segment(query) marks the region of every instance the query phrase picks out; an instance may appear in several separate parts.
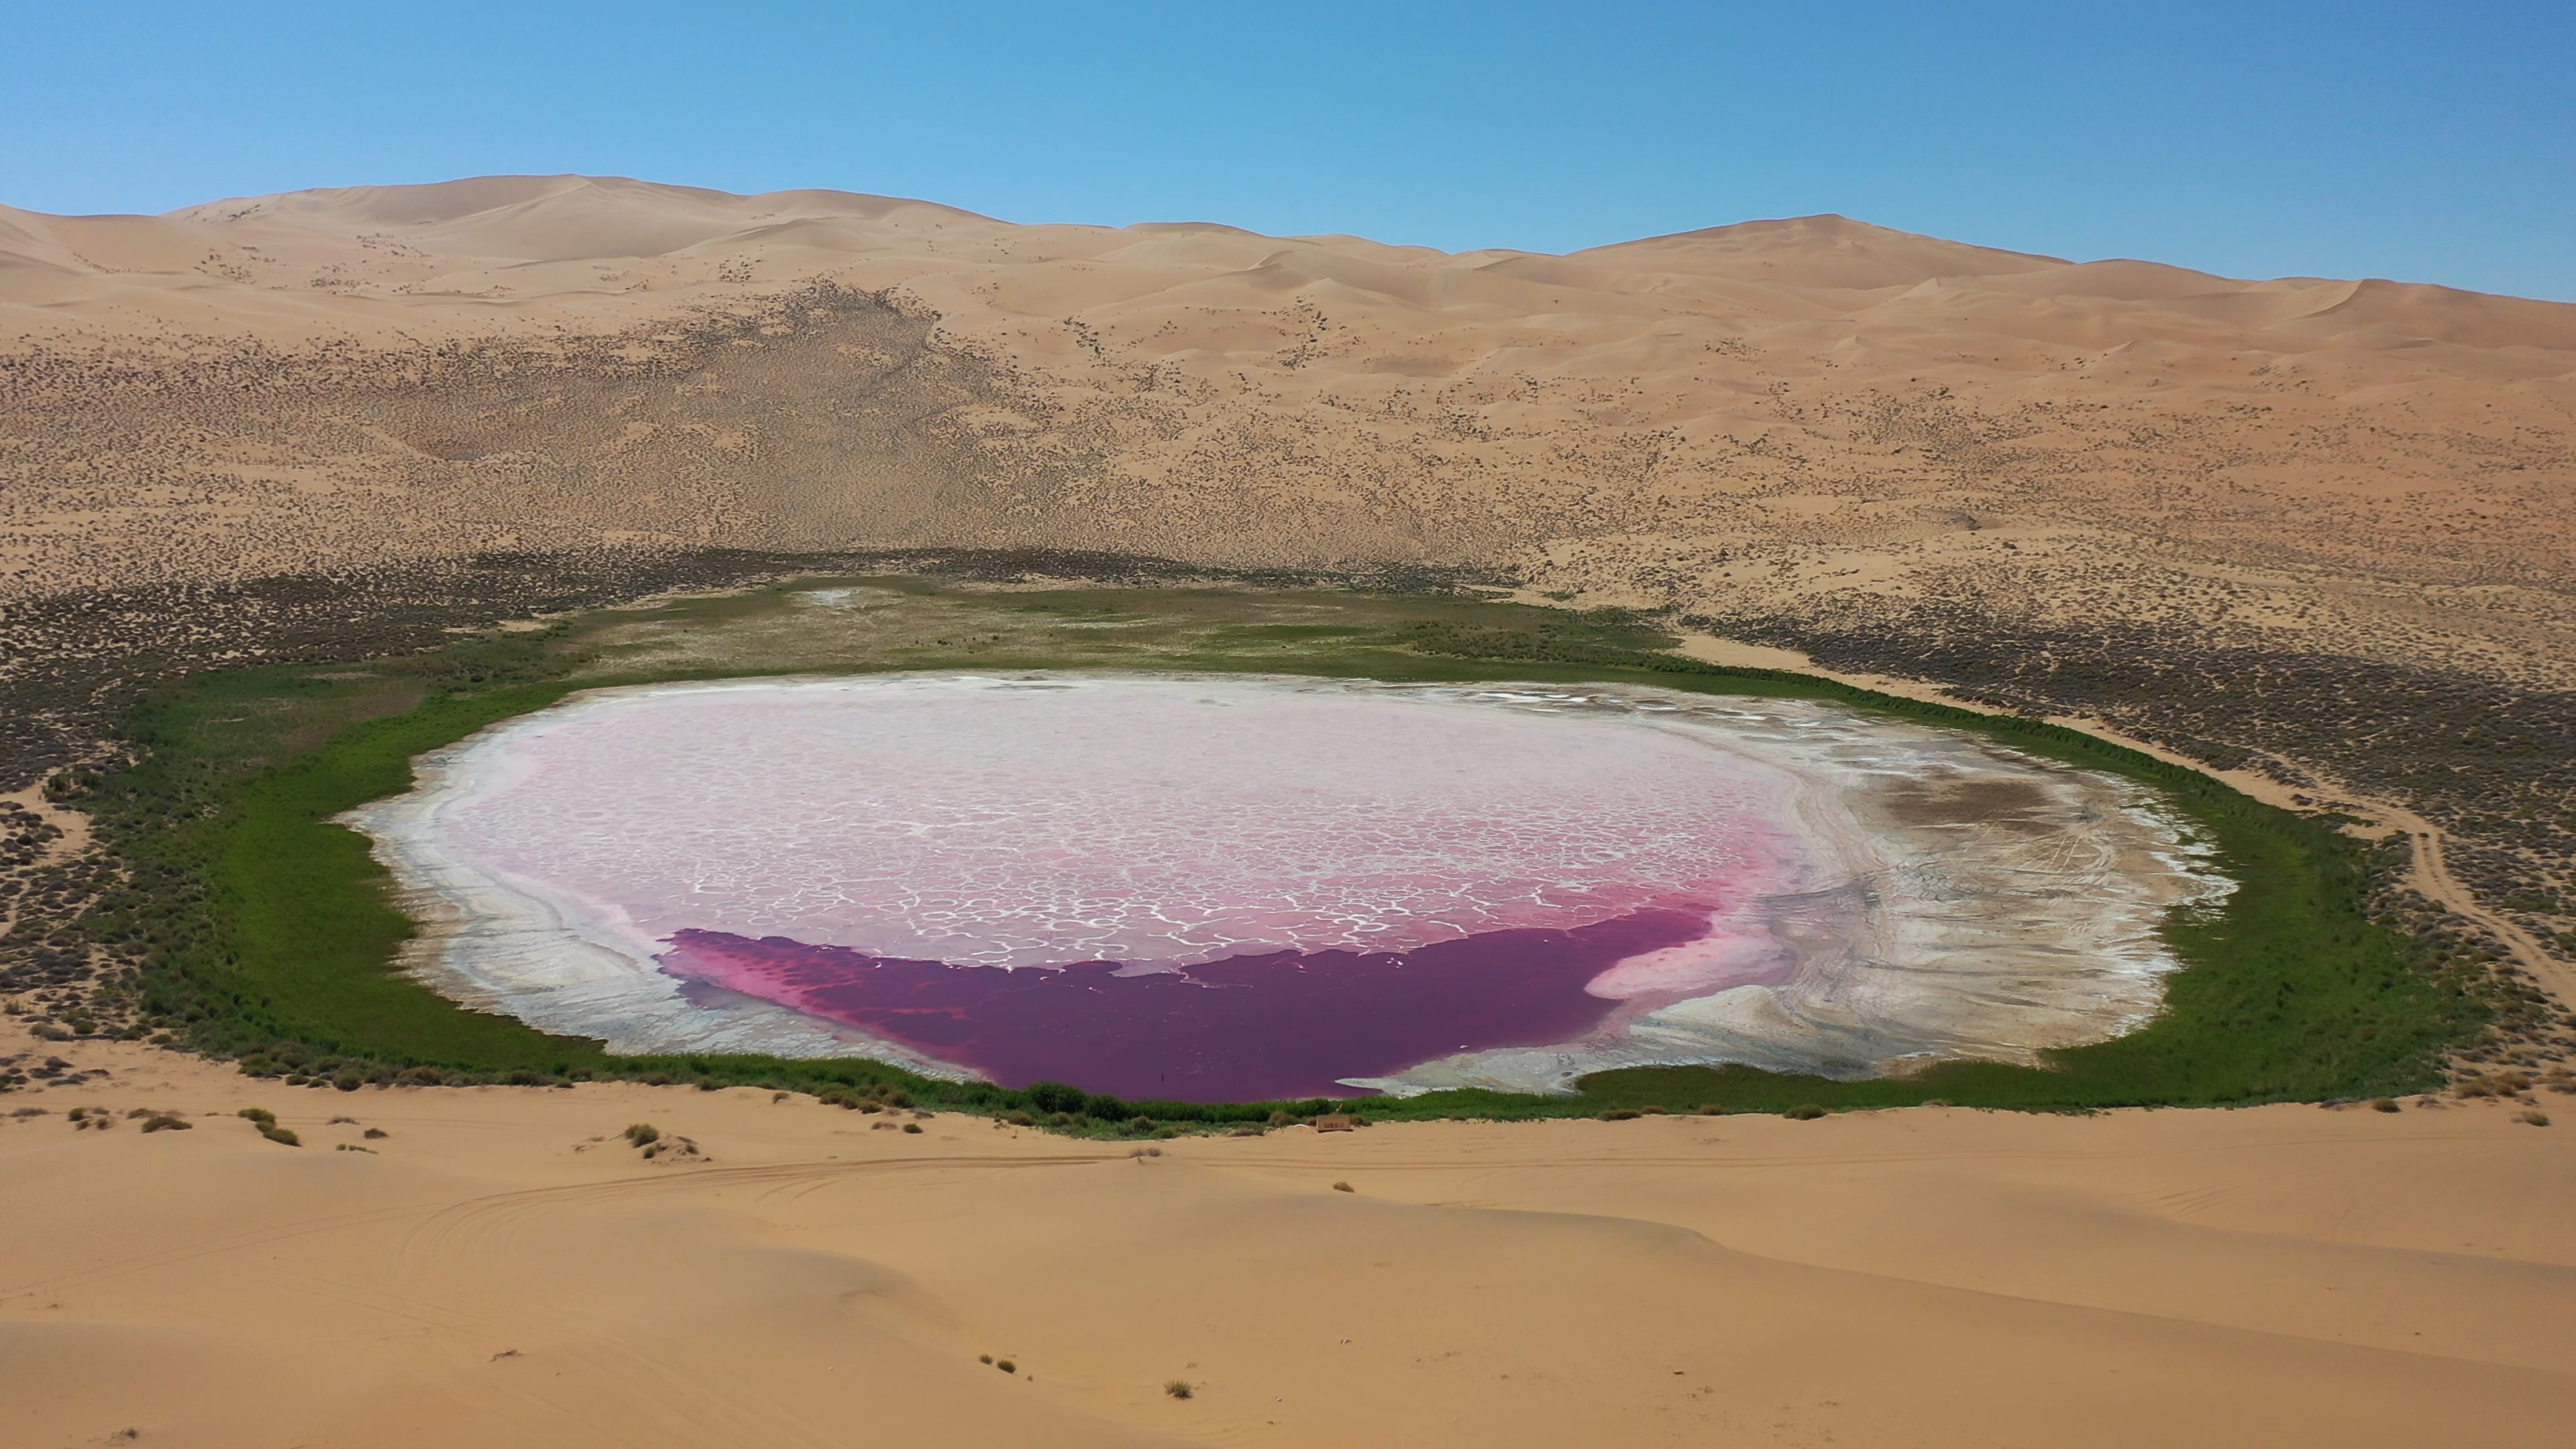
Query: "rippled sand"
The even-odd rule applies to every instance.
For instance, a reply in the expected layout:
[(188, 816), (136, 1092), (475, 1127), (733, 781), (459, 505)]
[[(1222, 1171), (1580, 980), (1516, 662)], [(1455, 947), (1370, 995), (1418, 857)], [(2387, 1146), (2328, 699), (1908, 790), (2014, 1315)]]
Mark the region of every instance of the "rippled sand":
[(1399, 1092), (1469, 1084), (1542, 1091), (1607, 1065), (1728, 1061), (1852, 1076), (1950, 1056), (2008, 1059), (2117, 1034), (2152, 1015), (2172, 959), (2155, 932), (2168, 909), (2227, 889), (2152, 795), (2124, 782), (2020, 756), (1973, 737), (1816, 704), (1597, 687), (1425, 686), (1272, 677), (926, 675), (665, 685), (593, 692), (423, 758), (415, 792), (352, 812), (428, 924), (410, 964), (455, 998), (628, 1051), (725, 1050), (872, 1056), (948, 1076), (974, 1073), (915, 1042), (765, 1000), (759, 974), (722, 976), (726, 992), (663, 970), (675, 933), (707, 933), (984, 970), (1118, 962), (1120, 976), (1179, 971), (1262, 952), (1401, 953), (1505, 932), (1578, 930), (1645, 912), (1691, 911), (1704, 932), (1614, 963), (1585, 988), (1603, 1003), (1597, 1026), (1571, 1040), (1501, 1040), (1345, 1083)]

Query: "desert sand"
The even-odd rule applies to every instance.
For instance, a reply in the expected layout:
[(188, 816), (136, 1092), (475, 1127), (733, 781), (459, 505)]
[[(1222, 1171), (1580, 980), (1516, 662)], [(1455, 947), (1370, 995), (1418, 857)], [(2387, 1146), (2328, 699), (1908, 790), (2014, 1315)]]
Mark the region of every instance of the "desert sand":
[(1402, 561), (1505, 569), (1592, 601), (1672, 603), (1718, 616), (1959, 610), (2031, 624), (2118, 621), (2564, 683), (2576, 626), (2563, 591), (2576, 576), (2576, 307), (2379, 280), (2232, 280), (2141, 260), (2074, 262), (1913, 235), (1834, 216), (1743, 223), (1554, 256), (1502, 250), (1450, 253), (1341, 236), (1271, 238), (1212, 223), (1018, 226), (931, 203), (815, 190), (751, 196), (569, 175), (326, 190), (217, 202), (156, 217), (60, 217), (0, 209), (0, 584), (12, 594), (360, 566), (497, 549), (958, 545), (1096, 548), (1256, 566)]
[[(2045, 1118), (1933, 1108), (1800, 1121), (1763, 1117), (1396, 1125), (1126, 1145), (1074, 1141), (943, 1114), (914, 1136), (808, 1098), (637, 1086), (333, 1091), (279, 1088), (141, 1045), (67, 1047), (86, 1080), (13, 1097), (47, 1112), (0, 1122), (0, 1422), (9, 1444), (327, 1445), (1360, 1444), (2555, 1445), (2576, 1408), (2576, 1145), (2495, 1105), (2262, 1109)], [(698, 1156), (644, 1160), (619, 1134), (637, 1120), (694, 1141)], [(232, 1112), (266, 1105), (305, 1145), (273, 1145)], [(143, 1133), (133, 1107), (186, 1112), (194, 1128)], [(72, 1128), (70, 1106), (106, 1107), (114, 1127)]]
[[(1089, 549), (1224, 566), (1426, 571), (1515, 583), (1523, 600), (1665, 609), (1705, 658), (1802, 668), (2131, 735), (2296, 807), (2348, 806), (2414, 841), (2411, 880), (2538, 981), (2576, 981), (2576, 308), (2384, 280), (2228, 279), (2145, 261), (2035, 257), (1826, 216), (1750, 222), (1557, 256), (1254, 234), (1218, 224), (1016, 225), (924, 202), (809, 190), (745, 197), (606, 177), (497, 177), (236, 199), (149, 218), (0, 212), (0, 674), (9, 864), (76, 876), (0, 901), (11, 921), (75, 912), (112, 879), (69, 812), (23, 787), (108, 753), (105, 724), (126, 680), (386, 635), (383, 619), (483, 620), (729, 576), (692, 549)], [(69, 1064), (1, 1104), (0, 1165), (0, 1440), (29, 1445), (1235, 1444), (2558, 1445), (2576, 1419), (2576, 1146), (2493, 1101), (2033, 1118), (1937, 1108), (1831, 1117), (1429, 1124), (1110, 1147), (938, 1116), (911, 1135), (803, 1098), (665, 1088), (293, 1090), (135, 1043), (31, 1041), (9, 1020), (0, 1056)], [(645, 1161), (618, 1133), (642, 1120), (700, 1149)], [(84, 979), (12, 945), (12, 990)], [(305, 1145), (272, 1144), (233, 1112), (272, 1109)], [(2497, 1040), (2468, 1060), (2529, 1066), (2538, 1047)], [(192, 1128), (145, 1133), (134, 1109), (184, 1113)]]

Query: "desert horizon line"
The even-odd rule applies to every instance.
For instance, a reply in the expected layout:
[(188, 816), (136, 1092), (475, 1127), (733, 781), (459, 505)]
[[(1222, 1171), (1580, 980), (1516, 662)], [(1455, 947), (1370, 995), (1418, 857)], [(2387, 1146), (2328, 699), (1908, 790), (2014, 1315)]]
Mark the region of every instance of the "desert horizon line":
[[(1831, 210), (1779, 216), (1756, 216), (1616, 240), (1560, 252), (1501, 244), (1449, 249), (1426, 243), (1390, 241), (1352, 231), (1268, 232), (1208, 218), (1149, 218), (1126, 222), (1010, 219), (926, 197), (825, 186), (788, 187), (748, 192), (612, 173), (564, 172), (489, 172), (430, 181), (319, 185), (224, 196), (157, 211), (49, 212), (0, 200), (0, 212), (63, 221), (170, 220), (219, 223), (243, 219), (251, 213), (209, 217), (207, 212), (303, 197), (334, 197), (367, 192), (431, 192), (493, 183), (526, 182), (613, 186), (739, 202), (796, 197), (846, 197), (857, 201), (936, 209), (973, 222), (1024, 229), (1059, 228), (1090, 231), (1208, 231), (1272, 241), (1322, 243), (1349, 241), (1454, 259), (1484, 255), (1572, 259), (1639, 246), (1822, 223), (1882, 237), (1933, 242), (2036, 263), (2030, 268), (2141, 265), (2242, 285), (2344, 282), (2426, 288), (2446, 293), (2576, 307), (2576, 302), (2389, 276), (2345, 277), (2306, 272), (2246, 277), (2130, 253), (2078, 258), (1908, 229)], [(446, 215), (385, 220), (393, 226), (435, 226), (564, 194), (566, 189), (518, 196)]]

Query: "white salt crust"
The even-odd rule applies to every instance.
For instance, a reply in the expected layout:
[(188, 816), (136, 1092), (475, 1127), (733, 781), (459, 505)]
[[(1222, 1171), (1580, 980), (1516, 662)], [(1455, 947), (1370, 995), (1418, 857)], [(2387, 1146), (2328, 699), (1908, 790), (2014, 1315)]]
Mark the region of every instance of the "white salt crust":
[(1460, 1085), (1543, 1092), (1608, 1066), (1735, 1062), (1851, 1078), (1961, 1057), (2014, 1060), (2131, 1031), (2154, 1014), (2173, 960), (2157, 933), (2168, 911), (2233, 889), (2153, 795), (2124, 781), (2022, 756), (1976, 737), (1815, 704), (1603, 686), (1435, 686), (1237, 676), (1044, 674), (734, 681), (593, 691), (420, 758), (416, 789), (342, 817), (370, 836), (423, 928), (404, 964), (451, 998), (628, 1053), (689, 1051), (871, 1057), (947, 1078), (969, 1074), (846, 1026), (664, 976), (651, 959), (671, 931), (690, 927), (1009, 967), (1116, 958), (1163, 970), (1255, 949), (1399, 949), (1509, 926), (1574, 926), (1687, 896), (1712, 913), (1712, 939), (1620, 963), (1589, 989), (1626, 1005), (1584, 1041), (1461, 1054), (1351, 1085), (1402, 1094)]

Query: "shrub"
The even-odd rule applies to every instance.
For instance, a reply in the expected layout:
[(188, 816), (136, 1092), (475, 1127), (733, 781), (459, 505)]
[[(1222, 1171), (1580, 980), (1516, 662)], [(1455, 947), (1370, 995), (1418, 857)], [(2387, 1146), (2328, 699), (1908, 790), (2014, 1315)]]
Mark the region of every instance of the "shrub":
[(1346, 1181), (1336, 1181), (1331, 1186), (1334, 1191), (1354, 1194), (1355, 1190), (1351, 1184)]
[(260, 1132), (262, 1136), (273, 1142), (293, 1147), (300, 1146), (300, 1137), (292, 1130), (272, 1125), (261, 1125)]
[(2550, 1120), (2546, 1114), (2534, 1108), (2517, 1114), (2515, 1120), (2531, 1125), (2544, 1127), (2550, 1124)]
[(1667, 1115), (1667, 1109), (1658, 1105), (1649, 1105), (1639, 1109), (1640, 1115)]
[(657, 1128), (649, 1123), (634, 1123), (624, 1130), (624, 1137), (632, 1145), (640, 1148), (649, 1146), (660, 1139), (661, 1134)]
[(1271, 1112), (1267, 1120), (1267, 1125), (1274, 1128), (1278, 1128), (1293, 1125), (1296, 1119), (1284, 1110)]
[(1007, 1373), (1016, 1373), (1016, 1363), (1012, 1360), (1006, 1358), (995, 1361), (994, 1366), (1001, 1371)]
[(238, 1116), (264, 1127), (274, 1125), (276, 1120), (274, 1113), (264, 1108), (248, 1107), (239, 1110)]
[(1194, 1386), (1187, 1381), (1175, 1378), (1164, 1385), (1164, 1393), (1177, 1400), (1188, 1400), (1194, 1396)]
[(362, 1133), (363, 1137), (373, 1140), (386, 1138), (390, 1135), (382, 1128), (369, 1127)]
[(152, 1116), (145, 1121), (141, 1129), (145, 1133), (168, 1130), (192, 1130), (193, 1124), (174, 1116), (164, 1114)]
[(1782, 1115), (1792, 1120), (1806, 1121), (1819, 1119), (1828, 1115), (1827, 1110), (1820, 1105), (1808, 1104), (1788, 1109)]
[(1059, 1111), (1051, 1115), (1049, 1119), (1050, 1125), (1060, 1128), (1069, 1128), (1079, 1125), (1082, 1120), (1076, 1113)]
[(988, 1366), (994, 1364), (994, 1358), (990, 1353), (979, 1355), (979, 1362)]
[(880, 1099), (887, 1108), (895, 1109), (910, 1108), (913, 1104), (913, 1099), (906, 1093), (897, 1088), (884, 1091)]
[(1156, 1125), (1151, 1118), (1140, 1115), (1131, 1119), (1126, 1125), (1128, 1130), (1141, 1133), (1152, 1131)]
[(352, 1068), (339, 1071), (332, 1079), (332, 1085), (342, 1092), (355, 1092), (365, 1085), (366, 1077), (362, 1072)]
[(923, 1130), (917, 1122), (909, 1122), (904, 1124), (901, 1130), (908, 1134), (920, 1134)]
[(1637, 1111), (1628, 1109), (1609, 1109), (1598, 1114), (1599, 1120), (1608, 1121), (1619, 1121), (1636, 1119), (1641, 1114)]
[(2400, 1110), (2400, 1106), (2394, 1099), (2384, 1097), (2373, 1100), (2369, 1105), (2376, 1111), (2386, 1113), (2395, 1113)]
[(1026, 1100), (1037, 1112), (1070, 1114), (1081, 1111), (1086, 1101), (1086, 1094), (1080, 1089), (1064, 1083), (1044, 1080), (1030, 1084), (1025, 1090)]

